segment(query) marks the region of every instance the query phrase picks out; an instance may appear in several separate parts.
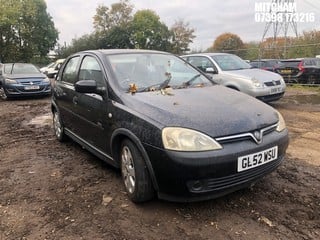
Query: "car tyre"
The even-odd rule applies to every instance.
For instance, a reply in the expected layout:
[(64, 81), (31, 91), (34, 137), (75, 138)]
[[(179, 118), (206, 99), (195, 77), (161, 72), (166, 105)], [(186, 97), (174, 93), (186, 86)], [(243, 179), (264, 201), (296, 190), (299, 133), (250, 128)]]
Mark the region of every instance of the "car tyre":
[(55, 135), (60, 142), (62, 142), (66, 140), (66, 136), (64, 132), (64, 127), (60, 117), (59, 111), (55, 110), (53, 113), (53, 126)]
[(154, 191), (151, 179), (144, 159), (141, 153), (133, 143), (130, 140), (126, 139), (121, 143), (120, 158), (122, 178), (128, 195), (131, 201), (136, 203), (143, 202), (150, 200), (154, 197)]
[(0, 94), (2, 99), (4, 100), (8, 100), (9, 98), (4, 88), (2, 87), (0, 87)]
[(310, 84), (315, 84), (316, 82), (316, 77), (314, 75), (310, 75), (308, 78), (308, 79), (307, 83)]

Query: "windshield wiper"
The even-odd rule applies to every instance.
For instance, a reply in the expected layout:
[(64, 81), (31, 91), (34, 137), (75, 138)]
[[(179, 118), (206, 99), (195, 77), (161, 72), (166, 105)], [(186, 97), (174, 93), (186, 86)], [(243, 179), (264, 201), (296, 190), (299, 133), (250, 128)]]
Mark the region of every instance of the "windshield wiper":
[(186, 87), (191, 85), (193, 81), (195, 81), (199, 76), (200, 78), (201, 74), (197, 74), (195, 75), (186, 82), (185, 81), (182, 85)]
[(170, 82), (171, 81), (172, 77), (170, 73), (166, 73), (167, 77), (164, 81), (156, 84), (151, 85), (141, 89), (138, 89), (138, 92), (151, 91), (158, 90), (162, 90), (168, 87)]

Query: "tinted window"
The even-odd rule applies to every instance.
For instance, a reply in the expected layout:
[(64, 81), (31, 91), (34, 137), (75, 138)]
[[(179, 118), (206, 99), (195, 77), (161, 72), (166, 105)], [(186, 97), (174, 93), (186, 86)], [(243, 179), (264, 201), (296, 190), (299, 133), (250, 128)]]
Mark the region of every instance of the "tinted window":
[(104, 82), (101, 68), (98, 62), (94, 57), (90, 56), (86, 56), (83, 60), (80, 69), (79, 76), (79, 80), (94, 80), (97, 82), (97, 86), (104, 86)]
[(297, 65), (299, 65), (301, 61), (285, 61), (281, 62), (282, 64), (282, 66), (289, 67), (294, 67), (295, 68), (299, 66)]
[(66, 82), (74, 84), (76, 80), (77, 74), (77, 68), (79, 61), (80, 57), (78, 55), (77, 57), (70, 58), (64, 69), (62, 74), (62, 78), (61, 80)]

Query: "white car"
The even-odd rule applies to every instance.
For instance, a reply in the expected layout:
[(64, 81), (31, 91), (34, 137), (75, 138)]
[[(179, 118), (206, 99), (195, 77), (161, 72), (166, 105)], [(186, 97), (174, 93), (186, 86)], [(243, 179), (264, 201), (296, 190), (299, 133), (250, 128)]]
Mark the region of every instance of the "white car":
[(194, 66), (213, 77), (213, 80), (219, 84), (245, 93), (266, 102), (275, 101), (281, 98), (285, 94), (286, 85), (283, 79), (279, 74), (259, 69), (255, 69), (239, 57), (233, 54), (221, 53), (201, 53), (197, 54), (193, 54), (180, 56)]
[(57, 61), (51, 63), (45, 67), (44, 67), (39, 70), (43, 73), (47, 75), (47, 77), (52, 78), (56, 75), (60, 67), (64, 61), (66, 59), (60, 59), (56, 60)]

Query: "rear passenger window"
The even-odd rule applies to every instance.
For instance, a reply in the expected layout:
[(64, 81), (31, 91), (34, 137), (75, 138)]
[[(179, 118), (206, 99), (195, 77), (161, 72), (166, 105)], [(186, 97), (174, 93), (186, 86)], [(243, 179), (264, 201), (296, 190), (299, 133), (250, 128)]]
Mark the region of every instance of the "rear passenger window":
[(95, 80), (97, 84), (98, 87), (101, 87), (105, 85), (101, 68), (98, 62), (94, 57), (90, 56), (85, 56), (81, 64), (79, 75), (79, 80)]
[(71, 58), (66, 65), (63, 71), (61, 81), (67, 82), (73, 84), (76, 82), (77, 72), (77, 68), (79, 61), (80, 57), (78, 56)]

